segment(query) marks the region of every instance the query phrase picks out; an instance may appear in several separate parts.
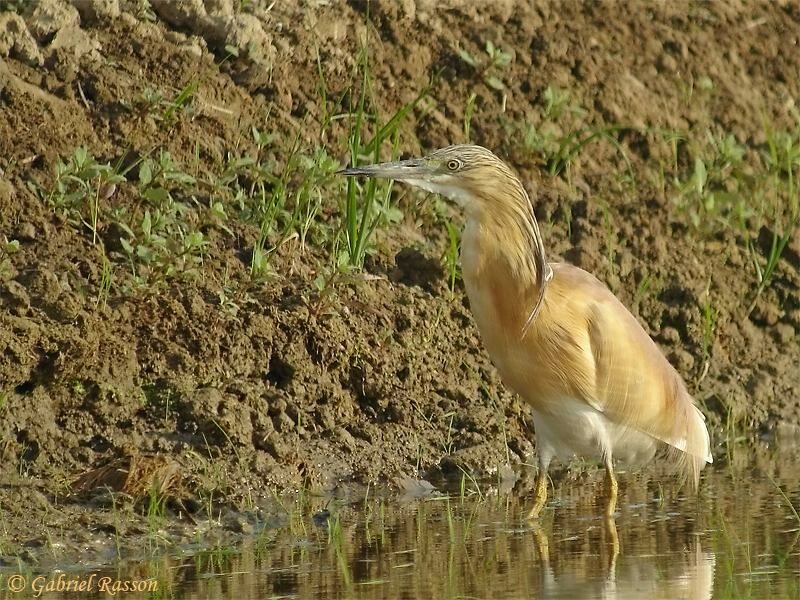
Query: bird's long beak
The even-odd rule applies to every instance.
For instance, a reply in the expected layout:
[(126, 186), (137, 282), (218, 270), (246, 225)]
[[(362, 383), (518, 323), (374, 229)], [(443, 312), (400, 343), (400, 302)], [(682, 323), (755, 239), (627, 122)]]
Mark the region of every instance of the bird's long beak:
[(407, 160), (345, 168), (335, 172), (338, 174), (348, 176), (360, 176), (398, 180), (413, 180), (421, 178), (431, 174), (431, 169), (424, 159), (417, 158)]

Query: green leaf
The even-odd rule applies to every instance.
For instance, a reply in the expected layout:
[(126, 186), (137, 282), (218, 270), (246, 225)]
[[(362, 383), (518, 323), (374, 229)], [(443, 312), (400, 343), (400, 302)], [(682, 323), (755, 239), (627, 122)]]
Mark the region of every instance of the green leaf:
[(145, 186), (149, 185), (152, 181), (152, 159), (146, 159), (140, 164), (139, 171), (139, 179), (140, 185)]
[(703, 191), (707, 182), (707, 170), (704, 161), (699, 157), (695, 159), (693, 181), (697, 192), (701, 194)]
[(119, 241), (120, 241), (120, 244), (125, 252), (132, 255), (134, 252), (133, 246), (131, 244), (126, 238), (121, 237)]
[(400, 223), (403, 219), (403, 212), (399, 208), (393, 207), (388, 207), (384, 212), (385, 217), (389, 223)]
[(262, 148), (269, 145), (274, 141), (277, 136), (271, 133), (262, 132), (253, 125), (252, 130), (253, 139), (256, 145)]
[(155, 255), (151, 249), (144, 245), (139, 245), (136, 250), (136, 254), (138, 258), (147, 263), (154, 261)]
[(494, 63), (496, 66), (503, 67), (507, 66), (511, 61), (514, 56), (510, 53), (498, 50), (494, 59)]
[(477, 67), (479, 63), (470, 53), (465, 50), (461, 48), (457, 48), (457, 53), (462, 60), (466, 63), (473, 67)]
[(265, 265), (266, 259), (265, 255), (262, 249), (258, 247), (254, 247), (251, 262), (251, 270), (257, 273), (263, 271)]
[(84, 146), (80, 146), (75, 150), (74, 155), (74, 161), (76, 165), (81, 169), (86, 162), (88, 157), (88, 149)]
[(152, 224), (152, 220), (150, 211), (146, 210), (142, 221), (141, 228), (146, 239), (151, 237)]
[(195, 178), (189, 174), (179, 171), (173, 171), (171, 172), (165, 173), (164, 178), (168, 180), (175, 181), (182, 184), (191, 184), (195, 183)]
[(169, 200), (170, 199), (170, 195), (168, 191), (161, 187), (154, 188), (150, 188), (144, 191), (142, 195), (145, 199), (155, 204), (159, 205)]
[(224, 221), (228, 220), (227, 219), (227, 215), (225, 211), (224, 205), (220, 201), (216, 201), (211, 203), (210, 209), (212, 214)]
[(493, 76), (488, 76), (484, 78), (484, 82), (490, 87), (498, 91), (502, 91), (505, 89), (505, 85), (497, 77)]
[(199, 231), (193, 231), (186, 237), (185, 244), (186, 248), (190, 249), (194, 249), (201, 248), (206, 245), (203, 233)]

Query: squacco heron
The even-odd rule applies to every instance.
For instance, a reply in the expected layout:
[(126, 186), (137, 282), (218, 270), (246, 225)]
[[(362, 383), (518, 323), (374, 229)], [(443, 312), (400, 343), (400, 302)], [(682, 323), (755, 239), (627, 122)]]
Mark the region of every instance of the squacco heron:
[(547, 500), (548, 469), (553, 457), (565, 460), (578, 456), (598, 460), (604, 465), (607, 494), (606, 515), (612, 516), (616, 508), (618, 486), (614, 471), (614, 458), (631, 465), (648, 462), (660, 448), (696, 488), (701, 468), (712, 461), (709, 436), (704, 419), (682, 379), (635, 318), (604, 284), (587, 272), (568, 263), (547, 262), (540, 232), (528, 194), (511, 169), (490, 151), (477, 145), (456, 145), (440, 149), (422, 158), (342, 169), (343, 175), (385, 178), (401, 181), (448, 198), (462, 207), (466, 218), (461, 244), (462, 275), (471, 310), (488, 354), (506, 384), (531, 406), (539, 466), (530, 518), (538, 517)]

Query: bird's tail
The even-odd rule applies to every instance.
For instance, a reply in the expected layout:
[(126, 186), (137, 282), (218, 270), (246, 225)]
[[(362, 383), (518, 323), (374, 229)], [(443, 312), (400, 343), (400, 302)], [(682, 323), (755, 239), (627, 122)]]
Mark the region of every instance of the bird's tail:
[(669, 445), (668, 456), (676, 468), (696, 490), (698, 486), (700, 473), (706, 463), (713, 463), (713, 458), (711, 452), (710, 440), (704, 416), (694, 403), (688, 392), (684, 392), (686, 401), (681, 403), (680, 412), (676, 419), (676, 427), (672, 439), (665, 440)]

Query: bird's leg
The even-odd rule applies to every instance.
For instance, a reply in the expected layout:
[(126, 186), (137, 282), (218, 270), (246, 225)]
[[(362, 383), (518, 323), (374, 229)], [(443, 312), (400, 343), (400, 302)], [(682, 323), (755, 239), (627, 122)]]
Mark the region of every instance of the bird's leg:
[(532, 531), (536, 547), (541, 561), (545, 566), (549, 566), (549, 546), (546, 534), (542, 531), (541, 526), (537, 521), (533, 526)]
[(534, 494), (534, 504), (528, 515), (528, 519), (537, 519), (546, 503), (547, 497), (547, 476), (546, 471), (540, 469), (537, 475)]
[(615, 580), (615, 571), (617, 558), (620, 552), (619, 539), (615, 522), (613, 517), (607, 516), (605, 520), (605, 527), (608, 534), (609, 542), (611, 549), (611, 555), (609, 559), (608, 579), (612, 581)]
[(538, 518), (547, 501), (548, 481), (548, 477), (547, 473), (550, 460), (546, 457), (540, 455), (539, 468), (535, 482), (534, 499), (534, 504), (528, 515), (529, 520)]
[(618, 493), (618, 483), (613, 471), (613, 464), (610, 455), (605, 461), (606, 474), (605, 479), (605, 483), (607, 498), (607, 503), (605, 511), (606, 517), (611, 518), (615, 512)]

